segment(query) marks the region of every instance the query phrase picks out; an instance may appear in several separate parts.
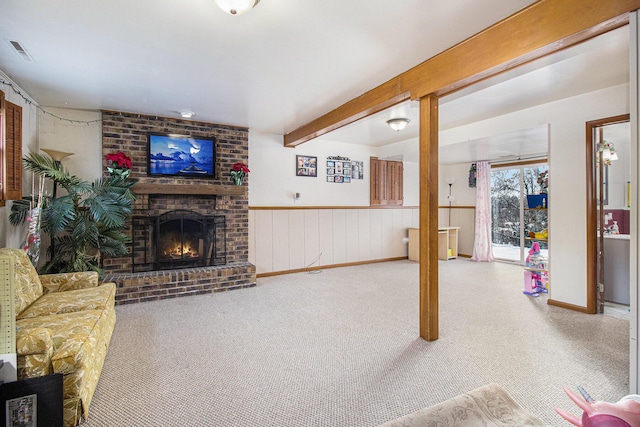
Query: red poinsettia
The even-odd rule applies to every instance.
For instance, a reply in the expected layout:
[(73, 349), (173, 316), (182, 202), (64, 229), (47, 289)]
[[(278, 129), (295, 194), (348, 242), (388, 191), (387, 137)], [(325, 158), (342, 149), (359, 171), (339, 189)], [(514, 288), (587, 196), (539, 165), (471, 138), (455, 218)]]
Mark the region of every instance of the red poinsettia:
[(118, 176), (124, 179), (128, 177), (131, 171), (132, 164), (131, 160), (127, 155), (122, 152), (108, 154), (104, 157), (108, 164), (107, 169), (109, 173), (113, 176)]
[(240, 163), (236, 163), (232, 166), (232, 170), (238, 172), (249, 173), (250, 171), (247, 165), (243, 163), (239, 162)]
[(132, 165), (131, 159), (127, 155), (122, 152), (118, 152), (116, 153), (106, 154), (105, 160), (111, 164), (109, 165), (116, 166), (113, 164), (117, 164), (117, 167), (122, 168), (131, 169)]
[(233, 165), (230, 174), (234, 181), (235, 185), (242, 185), (242, 182), (247, 173), (251, 172), (250, 171), (247, 165), (243, 163), (239, 162)]

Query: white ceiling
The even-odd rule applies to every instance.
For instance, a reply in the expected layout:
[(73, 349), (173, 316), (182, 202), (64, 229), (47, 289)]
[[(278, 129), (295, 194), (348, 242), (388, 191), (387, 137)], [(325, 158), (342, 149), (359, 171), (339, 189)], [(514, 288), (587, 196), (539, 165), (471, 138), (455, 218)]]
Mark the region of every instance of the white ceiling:
[[(210, 0), (159, 1), (155, 0), (64, 0), (2, 0), (0, 22), (0, 68), (42, 106), (93, 110), (106, 109), (176, 117), (179, 109), (191, 109), (197, 114), (193, 119), (248, 127), (255, 131), (283, 134), (291, 131), (452, 46), (534, 2), (530, 0), (465, 0), (447, 1), (419, 0), (263, 0), (248, 14), (237, 16), (226, 15)], [(33, 57), (33, 62), (24, 61), (6, 40), (18, 41)]]
[[(440, 100), (439, 123), (441, 131), (448, 129), (569, 97), (629, 82), (629, 29), (627, 25), (586, 42), (532, 62), (444, 97)], [(328, 140), (379, 147), (412, 139), (415, 147), (402, 158), (406, 161), (417, 161), (418, 153), (419, 115), (419, 102), (407, 101), (325, 135), (321, 138)], [(547, 154), (548, 136), (547, 125), (477, 140), (454, 142), (439, 149), (439, 159), (441, 164), (468, 163), (480, 160), (529, 158), (543, 156)], [(390, 129), (385, 121), (395, 117), (405, 117), (411, 120), (406, 129), (397, 132)]]
[[(69, 0), (58, 2), (43, 0), (3, 0), (0, 27), (0, 68), (42, 106), (90, 110), (104, 109), (174, 117), (183, 109), (195, 111), (195, 120), (250, 127), (251, 131), (286, 134), (534, 2), (530, 0), (458, 0), (452, 3), (420, 0), (264, 0), (247, 15), (231, 16), (221, 11), (212, 0), (186, 0), (177, 7), (175, 2), (112, 0), (108, 2)], [(440, 100), (440, 130), (447, 129), (566, 97), (629, 82), (627, 26), (464, 89)], [(418, 152), (419, 104), (412, 100), (325, 135), (324, 140), (379, 146), (415, 139), (415, 156)], [(466, 141), (440, 148), (441, 162), (469, 162), (485, 158), (518, 157), (547, 152), (545, 126), (476, 141)], [(412, 120), (405, 130), (395, 133), (385, 123), (390, 117), (407, 117)], [(18, 41), (34, 59), (25, 62), (7, 40)]]

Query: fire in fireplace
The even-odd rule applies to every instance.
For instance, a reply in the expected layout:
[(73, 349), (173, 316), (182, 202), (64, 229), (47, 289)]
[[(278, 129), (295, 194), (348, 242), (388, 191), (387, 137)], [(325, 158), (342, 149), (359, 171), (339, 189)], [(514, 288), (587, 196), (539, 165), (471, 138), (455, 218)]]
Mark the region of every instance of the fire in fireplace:
[(160, 215), (147, 217), (139, 216), (134, 217), (132, 223), (133, 248), (132, 253), (132, 272), (163, 270), (226, 264), (226, 228), (225, 219), (223, 215), (206, 216), (190, 210), (175, 210)]

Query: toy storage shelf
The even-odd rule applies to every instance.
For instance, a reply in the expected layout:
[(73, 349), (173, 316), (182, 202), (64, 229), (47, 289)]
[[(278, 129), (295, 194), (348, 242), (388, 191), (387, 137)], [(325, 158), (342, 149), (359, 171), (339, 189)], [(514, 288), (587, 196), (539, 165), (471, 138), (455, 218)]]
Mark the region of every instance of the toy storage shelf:
[(537, 272), (548, 272), (548, 269), (536, 268), (528, 267), (524, 267), (524, 270), (528, 271)]

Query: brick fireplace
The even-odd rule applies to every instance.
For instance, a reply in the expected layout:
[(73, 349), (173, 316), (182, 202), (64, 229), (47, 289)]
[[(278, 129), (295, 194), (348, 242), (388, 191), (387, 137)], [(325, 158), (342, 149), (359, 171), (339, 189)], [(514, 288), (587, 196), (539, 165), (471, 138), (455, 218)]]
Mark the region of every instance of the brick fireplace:
[[(255, 285), (255, 267), (248, 262), (248, 205), (247, 186), (234, 186), (228, 173), (235, 162), (248, 163), (248, 129), (244, 128), (209, 123), (120, 112), (102, 111), (102, 145), (103, 159), (106, 154), (122, 151), (132, 158), (132, 179), (136, 180), (133, 190), (137, 196), (134, 206), (135, 221), (148, 221), (185, 210), (199, 217), (223, 219), (225, 227), (224, 235), (216, 238), (217, 256), (214, 262), (206, 262), (201, 265), (184, 264), (185, 269), (176, 263), (175, 268), (156, 269), (153, 263), (146, 262), (143, 247), (150, 244), (138, 225), (130, 224), (129, 233), (136, 232), (130, 254), (122, 258), (104, 258), (105, 280), (115, 282), (117, 286), (116, 304), (132, 303), (236, 289)], [(214, 136), (216, 140), (216, 176), (212, 179), (168, 177), (151, 177), (147, 175), (147, 133), (167, 133), (200, 137)]]

